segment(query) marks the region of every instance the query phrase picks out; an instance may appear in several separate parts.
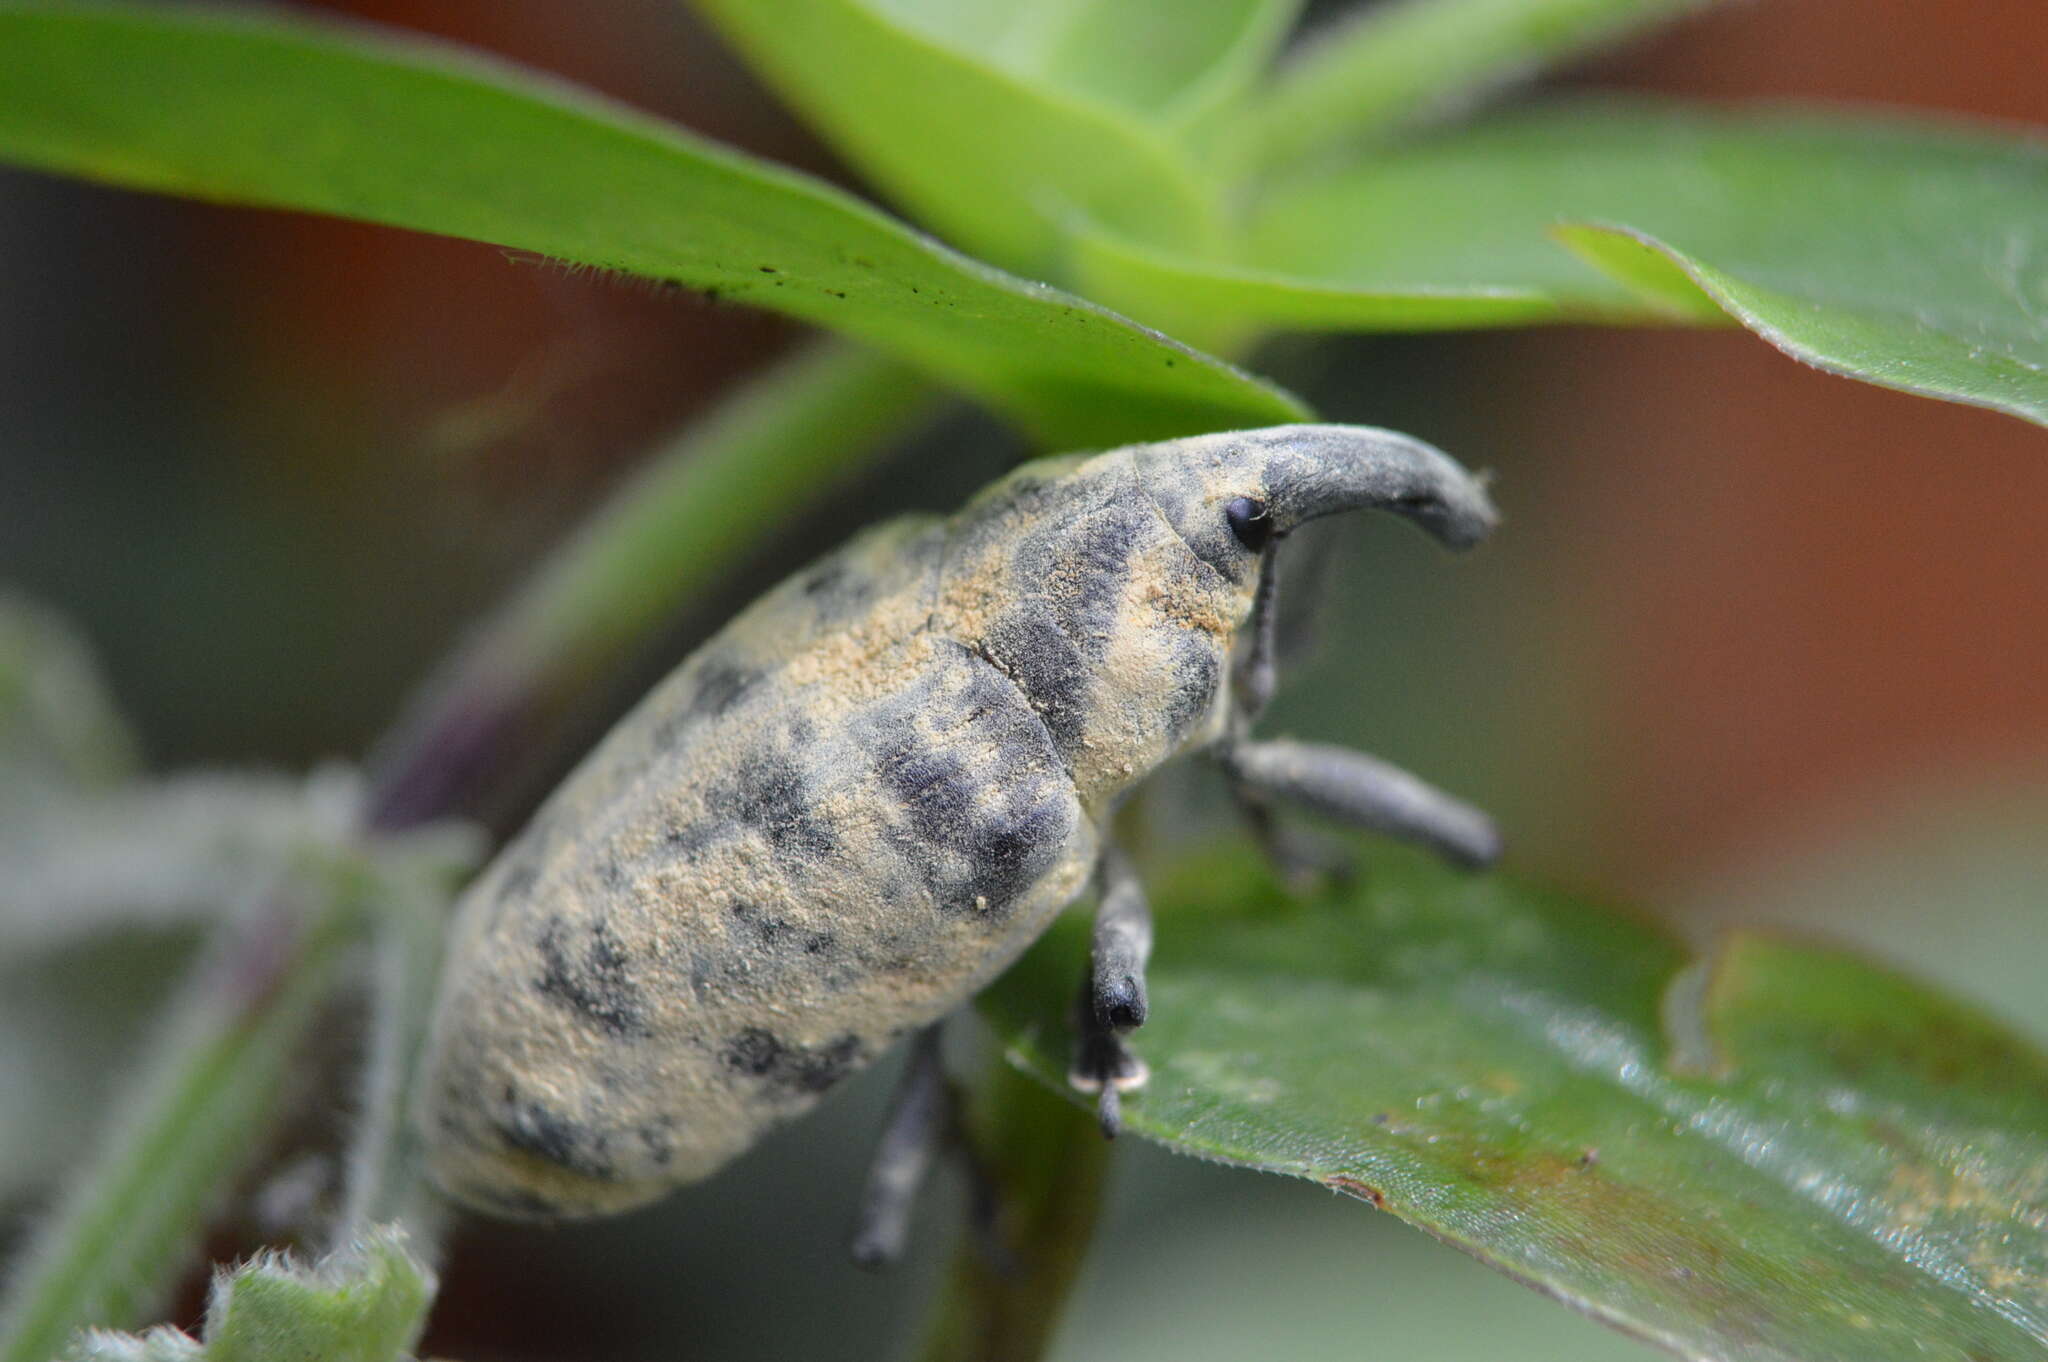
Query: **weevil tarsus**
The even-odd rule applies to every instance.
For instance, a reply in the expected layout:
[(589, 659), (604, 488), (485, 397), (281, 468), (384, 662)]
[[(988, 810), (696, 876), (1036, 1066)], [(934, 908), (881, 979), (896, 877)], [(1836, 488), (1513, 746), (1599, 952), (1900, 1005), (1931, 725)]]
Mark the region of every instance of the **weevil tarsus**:
[(1153, 924), (1146, 894), (1133, 866), (1121, 851), (1113, 847), (1106, 850), (1101, 863), (1101, 894), (1093, 925), (1090, 976), (1090, 990), (1093, 1018), (1097, 1027), (1122, 1033), (1142, 1025), (1148, 1008), (1144, 972), (1153, 944)]
[(1121, 1093), (1142, 1086), (1149, 1073), (1124, 1042), (1124, 1037), (1144, 1023), (1148, 1009), (1145, 969), (1153, 944), (1153, 925), (1147, 896), (1133, 866), (1120, 849), (1106, 848), (1099, 866), (1099, 900), (1094, 919), (1090, 963), (1076, 1004), (1077, 1038), (1069, 1079), (1076, 1089), (1098, 1094), (1098, 1119), (1108, 1137), (1115, 1137), (1121, 1126)]

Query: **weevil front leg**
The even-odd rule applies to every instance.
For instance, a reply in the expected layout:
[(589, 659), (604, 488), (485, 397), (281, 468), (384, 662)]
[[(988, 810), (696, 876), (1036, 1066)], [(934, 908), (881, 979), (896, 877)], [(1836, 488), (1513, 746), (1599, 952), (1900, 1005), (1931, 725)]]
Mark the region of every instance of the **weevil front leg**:
[(1282, 740), (1228, 743), (1218, 756), (1232, 783), (1260, 797), (1288, 800), (1347, 823), (1427, 846), (1455, 863), (1474, 869), (1492, 865), (1501, 855), (1501, 838), (1492, 820), (1482, 812), (1397, 767), (1366, 754), (1339, 747)]
[[(1252, 724), (1271, 701), (1278, 677), (1277, 539), (1263, 549), (1258, 585), (1250, 618), (1249, 645), (1235, 667), (1231, 694), (1233, 704), (1226, 747), (1246, 740)], [(1349, 864), (1344, 858), (1311, 845), (1276, 817), (1268, 796), (1244, 782), (1232, 781), (1232, 795), (1256, 842), (1290, 885), (1302, 892), (1324, 878), (1348, 878)]]
[(1148, 1009), (1145, 972), (1153, 941), (1152, 917), (1143, 886), (1127, 858), (1113, 847), (1106, 850), (1100, 863), (1101, 891), (1094, 922), (1090, 962), (1077, 1002), (1077, 1040), (1068, 1082), (1078, 1090), (1098, 1094), (1098, 1117), (1105, 1135), (1114, 1138), (1121, 1126), (1121, 1093), (1143, 1086), (1150, 1073), (1144, 1064), (1126, 1045), (1123, 1037), (1144, 1023)]
[(1343, 822), (1425, 845), (1458, 864), (1478, 869), (1495, 863), (1501, 852), (1500, 835), (1489, 816), (1398, 767), (1368, 755), (1335, 746), (1250, 739), (1249, 729), (1271, 698), (1277, 679), (1277, 540), (1265, 548), (1250, 625), (1250, 645), (1235, 671), (1233, 722), (1216, 752), (1237, 800), (1268, 853), (1290, 879), (1302, 880), (1320, 869), (1313, 855), (1303, 852), (1272, 815), (1275, 800), (1298, 803)]

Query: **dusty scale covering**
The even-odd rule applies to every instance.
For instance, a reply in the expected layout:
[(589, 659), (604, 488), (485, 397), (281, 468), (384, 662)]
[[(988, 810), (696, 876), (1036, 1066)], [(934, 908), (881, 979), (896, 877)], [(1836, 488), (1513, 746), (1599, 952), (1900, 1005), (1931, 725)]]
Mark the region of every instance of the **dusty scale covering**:
[(1251, 504), (1274, 535), (1311, 516), (1377, 504), (1411, 517), (1454, 546), (1475, 542), (1493, 523), (1483, 489), (1440, 452), (1388, 431), (1300, 425), (1209, 436), (1026, 464), (950, 517), (908, 516), (873, 529), (779, 585), (703, 646), (610, 733), (469, 890), (459, 908), (421, 1089), (419, 1118), (437, 1179), (457, 1198), (504, 1215), (567, 1216), (619, 1211), (710, 1173), (910, 1031), (939, 1019), (1006, 967), (1087, 884), (1116, 798), (1165, 760), (1223, 734), (1231, 653), (1254, 600), (1262, 556), (1231, 524)]

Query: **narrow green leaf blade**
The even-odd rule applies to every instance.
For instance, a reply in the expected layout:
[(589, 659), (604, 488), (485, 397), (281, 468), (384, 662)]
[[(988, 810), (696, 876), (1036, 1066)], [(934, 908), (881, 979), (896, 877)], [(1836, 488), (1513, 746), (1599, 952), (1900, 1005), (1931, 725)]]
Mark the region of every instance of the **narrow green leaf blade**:
[(1255, 110), (1250, 139), (1252, 156), (1270, 165), (1302, 159), (1327, 148), (1380, 136), (1401, 125), (1472, 104), (1476, 97), (1541, 72), (1545, 67), (1703, 7), (1708, 0), (1401, 0), (1360, 9), (1311, 38), (1279, 75), (1267, 99)]
[(1614, 101), (1560, 107), (1492, 122), (1277, 188), (1258, 206), (1239, 263), (1333, 287), (1387, 293), (1504, 288), (1544, 294), (1566, 315), (1610, 319), (1705, 320), (1710, 302), (1797, 357), (1855, 378), (2048, 421), (2048, 142), (1983, 130), (1872, 117), (1778, 111), (1720, 114), (1653, 103)]
[(322, 212), (530, 250), (563, 260), (679, 282), (847, 332), (942, 376), (1020, 419), (1050, 443), (1067, 447), (1299, 418), (1299, 403), (1237, 370), (1057, 290), (1011, 277), (953, 253), (821, 182), (757, 161), (539, 76), (423, 43), (280, 19), (141, 7), (0, 7), (0, 159), (120, 185), (228, 202)]
[[(950, 239), (1008, 267), (1043, 273), (1056, 265), (1065, 219), (1078, 213), (1116, 224), (1142, 238), (1195, 246), (1213, 239), (1214, 199), (1189, 159), (1132, 107), (1110, 102), (1060, 54), (1070, 16), (1057, 4), (926, 4), (911, 0), (789, 0), (767, 6), (747, 0), (696, 0), (778, 90), (895, 201)], [(1163, 90), (1176, 78), (1140, 53), (1128, 53), (1129, 65), (1152, 72), (1145, 81)], [(1217, 5), (1192, 6), (1199, 16)]]
[[(1201, 863), (1163, 888), (1149, 1021), (1135, 1039), (1154, 1076), (1124, 1107), (1131, 1130), (1185, 1152), (1314, 1180), (1394, 1213), (1602, 1320), (1683, 1355), (1741, 1359), (2044, 1359), (2048, 1349), (2048, 1066), (2022, 1042), (1970, 1011), (1856, 959), (1758, 937), (1736, 937), (1699, 964), (1652, 927), (1492, 878), (1463, 878), (1401, 856), (1375, 856), (1365, 889), (1307, 904), (1287, 901), (1242, 859)], [(1067, 1005), (1086, 950), (1085, 924), (1068, 922), (990, 994), (987, 1006), (1020, 1062), (1051, 1084), (1064, 1084)]]
[(1365, 287), (1176, 253), (1093, 228), (1076, 230), (1071, 256), (1075, 287), (1148, 323), (1218, 348), (1228, 348), (1249, 333), (1261, 330), (1411, 332), (1528, 324), (1559, 319), (1565, 312), (1551, 296), (1537, 289), (1494, 285)]
[(1252, 55), (1270, 55), (1300, 8), (1300, 0), (865, 0), (862, 7), (908, 34), (922, 35), (1030, 84), (1128, 111), (1150, 122), (1169, 121), (1208, 94), (1207, 82), (1240, 70)]

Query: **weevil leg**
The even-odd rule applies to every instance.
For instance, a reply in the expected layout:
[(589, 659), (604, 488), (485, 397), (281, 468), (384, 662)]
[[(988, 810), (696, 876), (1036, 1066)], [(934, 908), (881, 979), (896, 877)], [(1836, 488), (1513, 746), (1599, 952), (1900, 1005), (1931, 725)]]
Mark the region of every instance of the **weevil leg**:
[(1268, 705), (1276, 687), (1278, 666), (1277, 540), (1264, 548), (1250, 621), (1249, 646), (1238, 663), (1232, 691), (1235, 703), (1233, 731), (1241, 737)]
[(1144, 889), (1128, 859), (1114, 847), (1105, 850), (1100, 866), (1101, 894), (1094, 921), (1090, 963), (1077, 1000), (1077, 1041), (1068, 1080), (1077, 1090), (1098, 1094), (1098, 1118), (1106, 1136), (1115, 1138), (1121, 1127), (1121, 1094), (1144, 1085), (1150, 1071), (1125, 1044), (1123, 1037), (1143, 1024), (1148, 1010), (1145, 969), (1153, 943), (1152, 917)]
[(1236, 779), (1229, 780), (1232, 796), (1255, 842), (1286, 885), (1295, 893), (1306, 895), (1323, 886), (1341, 886), (1353, 881), (1357, 869), (1349, 856), (1336, 846), (1326, 845), (1279, 817), (1270, 795)]
[(944, 1143), (957, 1137), (955, 1101), (943, 1068), (940, 1045), (941, 1025), (935, 1024), (920, 1031), (913, 1040), (909, 1060), (892, 1097), (890, 1111), (864, 1187), (851, 1244), (854, 1263), (870, 1270), (885, 1267), (900, 1259), (907, 1242), (911, 1214), (936, 1154)]
[[(1236, 664), (1232, 690), (1233, 706), (1226, 749), (1249, 741), (1249, 730), (1270, 701), (1276, 687), (1280, 646), (1279, 636), (1277, 540), (1265, 548), (1248, 630), (1249, 646)], [(1352, 865), (1341, 852), (1319, 847), (1277, 818), (1268, 794), (1243, 781), (1231, 780), (1232, 795), (1256, 842), (1287, 883), (1298, 892), (1306, 892), (1323, 881), (1344, 882), (1352, 876)]]
[(1256, 799), (1280, 799), (1298, 803), (1332, 818), (1427, 846), (1457, 864), (1473, 868), (1489, 867), (1501, 854), (1500, 836), (1490, 817), (1390, 763), (1344, 748), (1285, 740), (1263, 741), (1240, 740), (1224, 744), (1218, 756), (1232, 783)]

